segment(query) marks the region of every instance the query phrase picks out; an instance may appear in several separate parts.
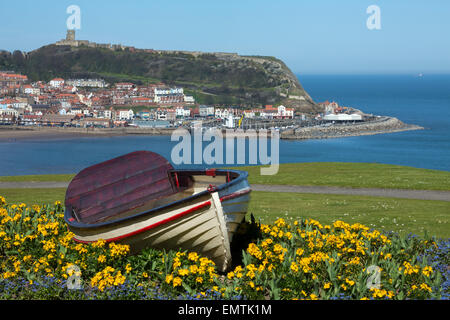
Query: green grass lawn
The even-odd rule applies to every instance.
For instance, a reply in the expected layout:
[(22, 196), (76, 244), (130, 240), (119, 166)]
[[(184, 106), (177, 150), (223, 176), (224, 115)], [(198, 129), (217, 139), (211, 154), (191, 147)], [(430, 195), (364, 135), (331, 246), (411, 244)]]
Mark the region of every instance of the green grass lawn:
[(65, 188), (45, 189), (0, 189), (0, 195), (6, 198), (7, 203), (14, 204), (24, 203), (30, 206), (34, 204), (45, 204), (54, 203), (55, 201), (59, 201), (64, 202), (66, 190)]
[(53, 175), (36, 175), (14, 176), (0, 176), (0, 182), (70, 182), (71, 180), (75, 175), (73, 174), (55, 174)]
[(426, 229), (429, 235), (446, 238), (450, 238), (450, 203), (443, 201), (417, 200), (362, 196), (351, 196), (316, 194), (284, 193), (258, 192), (252, 192), (248, 214), (253, 213), (256, 219), (264, 223), (270, 223), (281, 217), (287, 219), (312, 218), (319, 221), (323, 224), (329, 224), (337, 220), (341, 220), (351, 224), (358, 222), (375, 229), (398, 232), (402, 234), (414, 233), (421, 236)]
[(296, 164), (281, 164), (278, 173), (272, 176), (266, 176), (260, 175), (260, 166), (240, 167), (236, 169), (244, 170), (249, 172), (249, 182), (253, 184), (301, 185), (310, 186), (328, 186), (362, 188), (384, 188), (405, 189), (428, 190), (450, 190), (450, 171), (444, 171), (414, 168), (412, 167), (392, 165), (369, 163), (298, 163)]
[[(450, 171), (444, 171), (414, 168), (413, 167), (367, 163), (298, 163), (296, 164), (281, 164), (278, 173), (272, 176), (264, 176), (260, 175), (260, 166), (238, 167), (239, 170), (244, 170), (249, 172), (249, 183), (254, 184), (298, 185), (313, 186), (328, 186), (362, 188), (390, 188), (424, 190), (450, 190)], [(0, 177), (0, 182), (45, 181), (69, 182), (75, 175), (65, 174), (63, 175), (10, 176)]]

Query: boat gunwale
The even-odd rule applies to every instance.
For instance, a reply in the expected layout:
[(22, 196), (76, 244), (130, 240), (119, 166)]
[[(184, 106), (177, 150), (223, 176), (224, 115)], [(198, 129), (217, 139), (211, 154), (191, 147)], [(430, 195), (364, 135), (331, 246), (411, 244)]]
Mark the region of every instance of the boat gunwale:
[[(91, 224), (80, 222), (75, 220), (73, 214), (67, 210), (65, 206), (64, 220), (70, 227), (87, 229), (91, 229), (104, 227), (122, 223), (125, 221), (136, 219), (146, 215), (150, 215), (158, 211), (182, 204), (204, 196), (213, 192), (217, 192), (239, 183), (248, 178), (248, 172), (246, 171), (229, 169), (206, 169), (202, 170), (190, 169), (173, 169), (172, 172), (185, 172), (200, 173), (204, 175), (208, 175), (220, 173), (233, 173), (238, 174), (238, 177), (226, 183), (216, 186), (211, 190), (205, 190), (198, 193), (174, 202), (157, 207), (150, 210), (134, 214), (130, 216), (111, 221)], [(68, 220), (73, 218), (73, 221)], [(251, 190), (249, 187), (249, 193)]]

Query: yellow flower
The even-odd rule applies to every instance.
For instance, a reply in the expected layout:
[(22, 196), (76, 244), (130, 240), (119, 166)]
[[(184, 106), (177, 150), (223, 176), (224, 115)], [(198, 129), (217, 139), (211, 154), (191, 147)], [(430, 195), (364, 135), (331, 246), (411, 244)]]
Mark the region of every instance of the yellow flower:
[(261, 244), (262, 247), (265, 248), (269, 246), (269, 245), (273, 243), (273, 240), (270, 238), (268, 238), (264, 240)]
[(182, 283), (182, 279), (179, 277), (175, 277), (173, 280), (173, 287), (176, 287), (181, 285)]
[(90, 245), (95, 248), (100, 248), (104, 247), (104, 246), (106, 242), (105, 240), (101, 239), (98, 240)]
[(187, 269), (180, 269), (179, 268), (178, 273), (180, 276), (184, 276), (189, 274), (189, 270)]
[(179, 258), (186, 255), (186, 253), (184, 252), (177, 252), (176, 255), (177, 258)]
[[(372, 296), (375, 298), (382, 298), (387, 295), (388, 295), (388, 292), (384, 289), (371, 288), (370, 291), (374, 291), (373, 292)], [(392, 294), (393, 296), (393, 293)]]
[(148, 278), (148, 274), (145, 272), (143, 272), (142, 275), (144, 278)]
[(429, 277), (432, 272), (433, 274), (433, 270), (431, 266), (427, 266), (423, 268), (422, 273), (424, 275), (428, 277)]
[(280, 228), (284, 227), (286, 224), (285, 220), (283, 218), (279, 218), (279, 219), (275, 221), (275, 225)]
[(200, 258), (199, 257), (197, 253), (195, 252), (190, 252), (188, 255), (188, 259), (195, 262), (196, 261)]
[(349, 264), (359, 265), (360, 263), (360, 259), (359, 257), (355, 257), (349, 261)]
[(422, 283), (420, 286), (420, 290), (421, 288), (422, 290), (432, 292), (431, 286), (430, 288), (426, 283)]
[(290, 268), (292, 271), (297, 272), (298, 272), (299, 268), (297, 264), (294, 262), (292, 262)]
[(127, 255), (130, 250), (130, 249), (129, 245), (124, 245), (112, 243), (109, 244), (110, 252), (111, 256), (114, 257), (118, 257)]
[(352, 280), (349, 280), (347, 277), (345, 280), (345, 282), (351, 286), (352, 286), (356, 283)]
[(189, 271), (193, 274), (197, 273), (198, 271), (198, 266), (196, 265), (192, 265), (189, 267)]
[(331, 287), (331, 283), (329, 282), (328, 282), (324, 284), (323, 288), (325, 289), (329, 289)]
[(249, 248), (248, 246), (247, 252), (252, 255), (258, 259), (262, 259), (262, 252), (255, 243), (250, 243)]
[(179, 267), (180, 265), (181, 267), (181, 263), (179, 258), (177, 256), (175, 259), (174, 257), (173, 268), (175, 269)]

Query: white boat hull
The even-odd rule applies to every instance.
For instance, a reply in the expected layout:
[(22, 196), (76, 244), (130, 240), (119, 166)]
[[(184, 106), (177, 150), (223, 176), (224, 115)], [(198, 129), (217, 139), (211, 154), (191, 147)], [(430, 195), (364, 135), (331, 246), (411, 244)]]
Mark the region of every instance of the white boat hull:
[(110, 225), (98, 228), (87, 228), (81, 229), (70, 227), (71, 231), (75, 233), (75, 241), (88, 243), (102, 239), (108, 242), (116, 242), (130, 245), (131, 253), (136, 253), (147, 247), (165, 249), (193, 251), (210, 258), (220, 271), (226, 271), (231, 264), (231, 255), (229, 234), (219, 195), (215, 192), (206, 197), (196, 199), (191, 203), (168, 208), (163, 211), (130, 220), (126, 220), (119, 224)]

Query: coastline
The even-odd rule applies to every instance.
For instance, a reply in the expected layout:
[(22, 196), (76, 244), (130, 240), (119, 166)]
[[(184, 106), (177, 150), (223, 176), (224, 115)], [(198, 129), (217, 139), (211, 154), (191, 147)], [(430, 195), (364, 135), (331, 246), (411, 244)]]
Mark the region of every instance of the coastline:
[[(133, 135), (156, 136), (170, 136), (176, 128), (134, 128), (130, 127), (112, 128), (77, 128), (43, 127), (34, 127), (12, 126), (4, 127), (0, 126), (0, 142), (12, 142), (26, 140), (39, 140), (62, 139), (82, 137), (109, 137)], [(382, 117), (373, 121), (346, 125), (338, 124), (331, 124), (328, 126), (320, 126), (297, 128), (287, 130), (280, 133), (280, 138), (288, 140), (324, 139), (348, 137), (389, 133), (416, 130), (423, 130), (423, 127), (416, 125), (406, 124), (394, 117)]]

